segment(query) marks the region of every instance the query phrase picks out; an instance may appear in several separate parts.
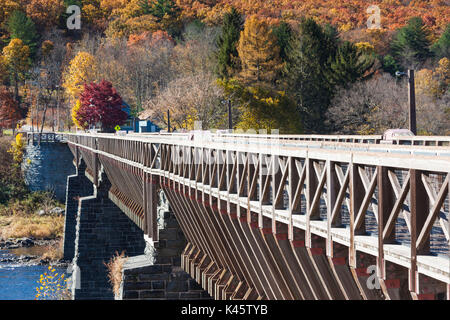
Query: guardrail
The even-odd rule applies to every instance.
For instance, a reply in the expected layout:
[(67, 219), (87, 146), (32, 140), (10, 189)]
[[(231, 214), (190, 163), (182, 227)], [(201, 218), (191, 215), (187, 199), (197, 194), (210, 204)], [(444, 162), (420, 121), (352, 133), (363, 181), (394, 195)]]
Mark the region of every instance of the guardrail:
[(38, 133), (40, 132), (21, 132), (19, 133), (26, 134), (27, 140), (27, 144), (31, 143), (29, 142), (41, 144), (42, 143), (65, 142), (64, 138), (64, 134), (60, 133), (48, 132)]

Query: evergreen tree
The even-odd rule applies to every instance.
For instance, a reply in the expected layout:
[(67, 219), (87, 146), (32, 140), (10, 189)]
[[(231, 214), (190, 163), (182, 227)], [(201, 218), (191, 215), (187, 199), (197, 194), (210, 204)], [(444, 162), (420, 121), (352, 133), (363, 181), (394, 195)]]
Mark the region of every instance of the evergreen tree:
[(382, 63), (382, 67), (384, 71), (389, 73), (393, 76), (395, 76), (395, 73), (398, 71), (403, 71), (403, 68), (399, 65), (398, 64), (392, 55), (388, 54), (387, 55), (383, 57), (381, 61)]
[(151, 13), (151, 9), (152, 9), (149, 3), (149, 0), (139, 0), (139, 2), (138, 3), (141, 8), (143, 12), (143, 14), (149, 14)]
[(34, 22), (29, 18), (21, 11), (14, 11), (9, 18), (7, 24), (7, 28), (10, 35), (10, 39), (18, 39), (22, 40), (23, 44), (29, 46), (31, 55), (36, 54), (36, 49), (38, 36)]
[(364, 78), (366, 73), (374, 65), (374, 57), (362, 53), (352, 42), (345, 41), (338, 48), (335, 58), (331, 60), (329, 79), (334, 85), (339, 86), (348, 87), (348, 85)]
[(327, 132), (324, 124), (326, 119), (325, 114), (331, 101), (333, 94), (334, 86), (329, 80), (329, 75), (331, 71), (331, 67), (330, 63), (334, 58), (336, 54), (337, 42), (337, 35), (334, 29), (327, 26), (322, 27), (311, 19), (303, 19), (299, 26), (299, 34), (292, 39), (292, 49), (288, 56), (288, 62), (285, 74), (288, 80), (288, 92), (295, 98), (298, 110), (301, 115), (304, 122), (304, 127), (306, 132), (315, 133)]
[(391, 52), (396, 61), (406, 68), (413, 68), (415, 69), (428, 58), (432, 56), (430, 49), (429, 31), (424, 24), (420, 17), (412, 17), (406, 26), (398, 30), (391, 44)]
[(432, 51), (435, 55), (438, 60), (442, 59), (443, 58), (449, 58), (450, 60), (450, 24), (448, 24), (445, 30), (437, 42), (433, 44), (432, 49)]
[(156, 17), (157, 22), (161, 22), (163, 18), (167, 15), (168, 18), (176, 18), (180, 12), (180, 10), (181, 10), (173, 0), (156, 0), (150, 8), (148, 13)]
[(293, 35), (293, 32), (291, 27), (288, 23), (284, 22), (282, 22), (274, 27), (273, 28), (273, 33), (275, 36), (277, 40), (278, 45), (280, 49), (280, 57), (285, 61), (291, 48), (291, 43)]
[(321, 25), (323, 32), (324, 37), (324, 41), (323, 45), (326, 52), (329, 56), (329, 59), (334, 59), (340, 42), (338, 30), (333, 26), (332, 25), (328, 23), (322, 26)]
[(222, 28), (216, 42), (218, 49), (216, 53), (217, 57), (216, 73), (222, 78), (227, 78), (237, 69), (238, 61), (238, 57), (237, 44), (239, 40), (243, 24), (242, 18), (238, 11), (233, 7), (230, 12), (228, 12), (224, 15)]

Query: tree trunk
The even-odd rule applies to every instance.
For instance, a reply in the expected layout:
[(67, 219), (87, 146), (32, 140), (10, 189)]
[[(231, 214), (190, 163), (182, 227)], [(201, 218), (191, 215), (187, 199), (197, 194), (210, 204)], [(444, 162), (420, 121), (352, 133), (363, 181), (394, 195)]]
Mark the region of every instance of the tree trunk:
[(45, 105), (43, 113), (43, 116), (41, 126), (40, 134), (42, 134), (45, 123), (46, 112), (48, 107), (49, 106)]
[(52, 113), (51, 111), (52, 115), (52, 123), (51, 121), (52, 127), (52, 132), (55, 132), (55, 121), (54, 112), (54, 108), (52, 105), (51, 109)]
[(18, 107), (20, 110), (20, 106), (19, 91), (19, 86), (18, 75), (16, 74), (14, 74), (14, 97), (15, 101), (17, 101)]

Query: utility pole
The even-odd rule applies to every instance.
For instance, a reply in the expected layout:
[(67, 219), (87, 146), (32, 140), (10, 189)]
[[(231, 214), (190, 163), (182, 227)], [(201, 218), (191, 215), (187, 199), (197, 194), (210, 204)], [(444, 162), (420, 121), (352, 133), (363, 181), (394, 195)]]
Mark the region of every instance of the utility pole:
[(230, 134), (231, 133), (233, 129), (232, 120), (231, 104), (231, 100), (228, 100), (228, 129), (230, 130)]
[(167, 110), (168, 125), (168, 132), (169, 134), (171, 130), (170, 125), (170, 110)]
[(417, 135), (416, 122), (416, 110), (415, 91), (415, 87), (414, 70), (410, 69), (408, 71), (408, 76), (409, 80), (408, 83), (409, 93), (408, 97), (409, 107), (409, 127), (411, 132), (415, 135)]

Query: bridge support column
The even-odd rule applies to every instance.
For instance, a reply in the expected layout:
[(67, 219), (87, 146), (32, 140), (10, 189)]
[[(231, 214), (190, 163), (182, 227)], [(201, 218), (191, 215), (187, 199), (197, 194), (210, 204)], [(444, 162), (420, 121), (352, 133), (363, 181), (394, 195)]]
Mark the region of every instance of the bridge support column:
[(111, 185), (104, 172), (100, 177), (98, 187), (94, 187), (94, 195), (86, 197), (81, 197), (78, 204), (75, 247), (75, 256), (73, 260), (72, 289), (73, 299), (113, 299), (114, 295), (108, 280), (106, 264), (116, 253), (124, 251), (127, 256), (135, 256), (143, 253), (145, 248), (144, 236), (142, 230), (125, 215), (107, 196)]
[[(157, 222), (158, 241), (153, 241), (146, 237), (146, 247), (145, 254), (127, 259), (124, 265), (122, 277), (122, 283), (119, 295), (116, 299), (129, 300), (174, 300), (197, 299), (210, 299), (210, 297), (195, 280), (197, 277), (195, 272), (195, 268), (192, 268), (190, 274), (184, 271), (181, 266), (185, 264), (187, 260), (181, 261), (182, 254), (190, 249), (190, 245), (186, 246), (186, 240), (173, 212), (169, 208), (167, 200), (164, 193), (160, 191), (159, 196), (160, 201), (159, 206), (156, 210)], [(200, 259), (195, 261), (196, 267), (201, 261)], [(191, 263), (192, 259), (187, 261)]]
[(63, 260), (72, 261), (75, 253), (75, 243), (76, 233), (77, 217), (79, 198), (88, 196), (93, 194), (94, 190), (93, 186), (89, 179), (85, 175), (86, 166), (83, 160), (77, 168), (77, 173), (67, 177), (66, 198), (66, 206), (65, 225), (63, 247)]

